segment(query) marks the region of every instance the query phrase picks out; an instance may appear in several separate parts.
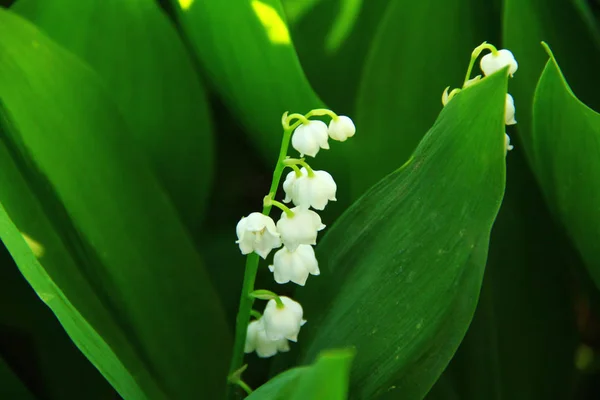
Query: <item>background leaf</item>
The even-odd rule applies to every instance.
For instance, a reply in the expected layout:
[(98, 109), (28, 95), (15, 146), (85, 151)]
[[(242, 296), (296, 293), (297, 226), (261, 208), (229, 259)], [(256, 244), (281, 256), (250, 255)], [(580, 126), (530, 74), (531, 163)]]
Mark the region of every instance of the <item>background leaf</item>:
[(282, 130), (279, 117), (286, 111), (305, 113), (322, 105), (305, 77), (295, 52), (279, 0), (260, 0), (228, 2), (213, 1), (181, 0), (176, 5), (181, 23), (210, 81), (229, 107), (233, 109), (247, 128), (253, 144), (269, 161), (274, 160), (279, 149)]
[[(555, 398), (562, 399), (573, 398), (576, 379), (574, 360), (577, 337), (574, 298), (575, 281), (571, 267), (577, 263), (562, 232), (554, 225), (548, 211), (542, 206), (543, 200), (529, 171), (521, 148), (516, 147), (507, 157), (507, 188), (501, 209), (492, 231), (492, 237), (482, 292), (472, 324), (444, 376), (451, 381), (460, 400), (496, 399), (526, 400)], [(437, 398), (435, 393), (427, 396), (428, 400)], [(438, 382), (435, 386), (448, 384)]]
[[(27, 22), (5, 11), (0, 11), (0, 97), (4, 106), (1, 113), (6, 130), (2, 138), (2, 184), (1, 201), (14, 224), (46, 250), (40, 261), (44, 267), (28, 281), (33, 285), (46, 285), (49, 277), (56, 286), (54, 296), (61, 305), (67, 301), (73, 306), (67, 315), (87, 331), (74, 333), (80, 346), (87, 343), (95, 356), (94, 362), (109, 366), (116, 361), (106, 349), (113, 350), (127, 371), (99, 368), (125, 397), (136, 399), (142, 391), (149, 398), (185, 398), (198, 393), (206, 393), (215, 399), (223, 396), (230, 343), (223, 314), (203, 266), (174, 209), (130, 139), (124, 122), (93, 73), (70, 54), (61, 49)], [(11, 228), (2, 237), (21, 268), (36, 268), (31, 256), (23, 253)], [(94, 330), (105, 340), (105, 347), (99, 349), (88, 337)], [(126, 396), (122, 391), (126, 385), (135, 394)], [(130, 386), (134, 378), (139, 387)], [(124, 385), (115, 384), (122, 378)]]
[(354, 117), (357, 92), (370, 47), (385, 12), (394, 1), (378, 0), (300, 0), (284, 0), (282, 3), (289, 21), (292, 35), (302, 66), (315, 90), (320, 94), (327, 105), (337, 112)]
[(25, 400), (35, 400), (35, 398), (27, 388), (24, 383), (19, 380), (19, 379), (10, 368), (6, 362), (0, 356), (0, 395), (3, 398)]
[(597, 159), (600, 152), (600, 115), (588, 107), (577, 99), (564, 79), (555, 59), (551, 55), (551, 59), (547, 64), (537, 86), (533, 110), (533, 133), (530, 151), (536, 161), (534, 167), (537, 176), (551, 207), (565, 227), (582, 256), (595, 283), (600, 286), (600, 267), (598, 247), (597, 243), (600, 239), (600, 230), (598, 226), (600, 219), (597, 204), (600, 199), (600, 190), (591, 183), (600, 178), (600, 164)]
[(458, 0), (444, 3), (443, 8), (438, 1), (431, 0), (412, 2), (397, 0), (389, 4), (367, 57), (356, 103), (356, 124), (363, 133), (350, 140), (347, 147), (353, 163), (349, 164), (353, 198), (357, 197), (377, 181), (406, 161), (424, 134), (434, 121), (440, 109), (442, 91), (448, 86), (456, 87), (462, 83), (472, 49), (485, 40), (492, 41), (498, 36), (497, 27), (489, 22), (495, 15), (494, 2), (484, 2), (469, 0)]
[(351, 392), (354, 398), (371, 399), (384, 394), (390, 398), (421, 399), (441, 374), (461, 341), (473, 315), (483, 275), (490, 231), (503, 195), (505, 167), (503, 135), (503, 105), (507, 77), (499, 73), (464, 91), (449, 103), (407, 164), (380, 182), (354, 204), (336, 223), (317, 248), (322, 275), (296, 293), (309, 321), (301, 336), (301, 362), (312, 358), (323, 349), (335, 346), (356, 346), (357, 354), (351, 378)]
[[(597, 72), (600, 68), (599, 46), (593, 41), (587, 26), (575, 8), (572, 1), (552, 0), (505, 0), (503, 21), (503, 46), (511, 50), (519, 63), (519, 69), (511, 85), (510, 91), (514, 98), (517, 109), (518, 130), (520, 140), (525, 142), (528, 158), (530, 158), (532, 127), (532, 107), (535, 88), (540, 74), (547, 60), (540, 48), (540, 41), (549, 42), (558, 58), (564, 61), (563, 66), (566, 76), (582, 100), (593, 107), (600, 107), (600, 99), (595, 88), (600, 84), (600, 76)], [(568, 25), (569, 29), (562, 29)]]
[(88, 1), (68, 0), (20, 0), (11, 8), (31, 21), (58, 43), (84, 60), (99, 74), (111, 95), (116, 101), (127, 123), (135, 145), (147, 155), (154, 171), (188, 227), (193, 231), (198, 231), (212, 180), (213, 156), (213, 143), (209, 110), (204, 90), (190, 58), (174, 27), (154, 0), (92, 0)]
[(44, 399), (59, 400), (75, 399), (106, 400), (117, 396), (109, 384), (75, 346), (51, 311), (39, 298), (21, 274), (4, 245), (0, 245), (0, 354), (26, 385), (32, 393)]

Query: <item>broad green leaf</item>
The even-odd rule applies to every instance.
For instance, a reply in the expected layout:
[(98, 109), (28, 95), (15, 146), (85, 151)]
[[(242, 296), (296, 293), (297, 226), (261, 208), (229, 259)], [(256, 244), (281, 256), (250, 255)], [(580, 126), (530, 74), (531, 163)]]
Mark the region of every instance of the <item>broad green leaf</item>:
[[(50, 40), (28, 22), (6, 11), (0, 11), (0, 120), (5, 129), (0, 147), (1, 181), (0, 201), (6, 210), (2, 238), (29, 282), (45, 300), (57, 315), (61, 313), (63, 326), (68, 322), (77, 327), (69, 330), (72, 338), (125, 398), (188, 398), (203, 392), (211, 398), (223, 397), (230, 343), (223, 314), (202, 262), (168, 198), (153, 175), (144, 157), (136, 152), (124, 121), (95, 74), (77, 59)], [(39, 260), (24, 251), (19, 231), (30, 238)]]
[(532, 131), (532, 108), (535, 88), (542, 70), (548, 59), (540, 49), (541, 40), (550, 43), (556, 55), (561, 60), (565, 75), (582, 100), (593, 107), (600, 107), (600, 97), (597, 93), (597, 88), (600, 84), (600, 65), (599, 46), (594, 41), (584, 20), (578, 12), (572, 1), (556, 0), (505, 0), (503, 22), (503, 47), (511, 49), (519, 64), (519, 68), (511, 82), (510, 91), (515, 101), (519, 137), (526, 145), (527, 155), (531, 162), (536, 162), (529, 153)]
[(27, 371), (26, 379), (33, 381), (34, 393), (44, 393), (44, 399), (53, 400), (78, 400), (82, 398), (93, 400), (104, 400), (116, 395), (110, 385), (77, 348), (69, 338), (52, 312), (39, 298), (15, 265), (4, 245), (0, 245), (0, 332), (1, 342), (11, 344), (7, 347), (0, 346), (0, 353), (4, 353), (5, 359), (9, 364), (14, 361), (16, 369), (21, 368)]
[(312, 85), (327, 104), (337, 112), (354, 117), (354, 112), (358, 87), (369, 49), (386, 10), (391, 2), (384, 0), (312, 0), (284, 0), (282, 3), (289, 21), (292, 37), (303, 67)]
[(357, 135), (347, 144), (352, 161), (349, 165), (353, 198), (357, 197), (377, 181), (406, 161), (438, 114), (441, 107), (441, 95), (446, 86), (461, 87), (472, 49), (485, 40), (493, 42), (498, 35), (496, 26), (492, 22), (495, 16), (492, 2), (472, 0), (457, 0), (443, 3), (433, 0), (415, 1), (411, 2), (396, 0), (389, 4), (367, 57), (356, 103), (356, 115)]
[(210, 188), (213, 163), (213, 144), (209, 111), (204, 89), (194, 69), (190, 58), (174, 27), (154, 0), (19, 0), (12, 9), (31, 21), (59, 44), (85, 61), (97, 72), (116, 101), (134, 139), (133, 143), (146, 153), (157, 176), (188, 227), (194, 231), (198, 229)]
[(504, 70), (463, 91), (446, 106), (407, 164), (379, 182), (344, 213), (322, 240), (317, 249), (321, 275), (295, 294), (304, 307), (307, 324), (302, 330), (299, 342), (302, 362), (312, 359), (321, 349), (355, 345), (357, 352), (352, 371), (350, 392), (356, 399), (373, 399), (386, 393), (390, 398), (421, 399), (442, 373), (466, 332), (476, 305), (485, 266), (490, 231), (501, 203), (504, 190), (505, 162), (503, 113), (507, 78)]
[(305, 367), (297, 367), (278, 375), (253, 392), (247, 399), (252, 400), (319, 400), (323, 399), (332, 400), (345, 400), (348, 396), (348, 385), (350, 368), (354, 354), (353, 350), (347, 349), (345, 350), (333, 350), (323, 351), (312, 365)]
[[(93, 293), (93, 289), (85, 280), (84, 276), (75, 268), (73, 259), (68, 256), (66, 249), (62, 248), (61, 240), (52, 229), (39, 207), (32, 201), (26, 201), (32, 207), (27, 210), (37, 220), (36, 233), (45, 238), (44, 245), (53, 250), (53, 254), (45, 254), (43, 258), (46, 267), (56, 262), (66, 271), (71, 273), (70, 280), (77, 283), (68, 292), (76, 300), (86, 298), (85, 304), (79, 300), (81, 309), (88, 307), (84, 312), (88, 316), (87, 320), (59, 288), (36, 258), (36, 253), (47, 252), (46, 248), (28, 236), (24, 237), (10, 219), (2, 205), (0, 205), (0, 234), (4, 243), (15, 259), (21, 272), (41, 299), (50, 307), (75, 344), (125, 399), (157, 399), (166, 398), (145, 369), (143, 362), (137, 356), (121, 330), (110, 316), (106, 308)], [(19, 186), (26, 185), (22, 178), (16, 174), (8, 178), (14, 182), (20, 179)], [(2, 160), (7, 156), (6, 148), (2, 145)], [(96, 330), (91, 324), (95, 324), (101, 328)], [(110, 346), (114, 346), (117, 350), (113, 350)], [(4, 178), (1, 183), (6, 184)]]
[(14, 373), (4, 359), (0, 355), (0, 398), (7, 399), (30, 400), (35, 400), (36, 398), (29, 390), (23, 382)]
[(285, 111), (306, 113), (313, 108), (321, 107), (322, 103), (313, 91), (302, 70), (292, 42), (279, 0), (243, 0), (232, 1), (171, 0), (176, 4), (180, 20), (211, 82), (230, 108), (234, 110), (247, 128), (255, 147), (270, 161), (276, 159), (281, 141), (281, 131), (280, 117)]
[(582, 256), (596, 284), (600, 287), (600, 252), (598, 246), (600, 238), (600, 211), (597, 206), (600, 199), (600, 189), (594, 184), (600, 177), (600, 115), (584, 104), (574, 95), (562, 74), (555, 58), (551, 55), (536, 88), (533, 110), (533, 132), (530, 151), (535, 161), (534, 168), (538, 179), (551, 208), (565, 227), (569, 235)]
[(299, 380), (310, 367), (296, 367), (277, 375), (255, 390), (251, 395), (247, 397), (247, 400), (286, 400), (290, 398), (296, 387)]
[(570, 399), (575, 383), (575, 366), (573, 361), (577, 335), (571, 289), (573, 285), (571, 269), (574, 263), (567, 252), (566, 239), (553, 223), (548, 211), (543, 207), (541, 194), (527, 165), (520, 147), (516, 147), (507, 157), (507, 187), (502, 206), (493, 228), (485, 278), (479, 303), (471, 326), (443, 377), (453, 382), (461, 400), (495, 399), (500, 400)]

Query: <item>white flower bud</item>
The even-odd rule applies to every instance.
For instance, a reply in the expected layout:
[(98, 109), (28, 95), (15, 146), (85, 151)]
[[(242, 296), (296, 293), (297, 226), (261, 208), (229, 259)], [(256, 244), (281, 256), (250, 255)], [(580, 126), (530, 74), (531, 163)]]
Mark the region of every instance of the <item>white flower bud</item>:
[(336, 118), (332, 119), (329, 124), (328, 130), (329, 138), (342, 142), (355, 135), (356, 130), (355, 126), (353, 122), (349, 117), (345, 116), (338, 116), (337, 120)]
[(291, 252), (285, 247), (276, 252), (274, 256), (273, 265), (269, 266), (270, 271), (274, 273), (274, 278), (277, 283), (282, 284), (291, 281), (299, 285), (304, 286), (310, 274), (319, 276), (320, 272), (314, 250), (311, 245), (300, 245), (295, 251)]
[(507, 66), (509, 66), (508, 74), (512, 77), (518, 68), (518, 64), (513, 55), (512, 52), (506, 49), (497, 50), (497, 54), (489, 53), (482, 57), (480, 63), (480, 67), (484, 75), (488, 76), (501, 69)]
[(318, 120), (311, 120), (306, 124), (302, 124), (297, 127), (293, 133), (291, 141), (294, 148), (299, 152), (302, 158), (305, 154), (314, 158), (321, 148), (329, 150), (327, 125), (323, 122)]
[(253, 321), (248, 325), (244, 351), (244, 352), (249, 353), (256, 351), (258, 357), (265, 358), (271, 357), (279, 352), (286, 352), (290, 350), (288, 340), (283, 338), (282, 339), (272, 340), (267, 337), (265, 332), (262, 318)]
[(281, 246), (281, 239), (274, 222), (271, 218), (258, 212), (253, 212), (247, 217), (243, 217), (238, 223), (236, 229), (238, 240), (235, 242), (239, 244), (240, 251), (245, 255), (254, 251), (263, 258), (266, 258), (272, 249), (277, 248)]
[(277, 224), (277, 229), (284, 244), (290, 251), (295, 251), (300, 244), (312, 245), (316, 244), (317, 233), (326, 227), (322, 223), (319, 215), (313, 211), (303, 208), (295, 207), (290, 210), (294, 213), (294, 217), (290, 217), (284, 212)]
[(269, 300), (264, 311), (262, 318), (266, 337), (272, 340), (285, 339), (296, 342), (300, 329), (306, 322), (303, 318), (303, 310), (300, 304), (285, 296), (280, 297), (283, 304), (282, 308), (277, 307), (276, 300)]
[(508, 125), (513, 125), (517, 123), (515, 119), (515, 109), (513, 97), (509, 94), (506, 95), (505, 106), (505, 124)]
[(505, 132), (505, 154), (507, 154), (507, 152), (513, 150), (514, 146), (513, 147), (510, 143), (511, 141), (509, 136)]
[(306, 168), (301, 168), (301, 176), (297, 177), (295, 171), (291, 171), (287, 176), (283, 184), (283, 188), (286, 195), (284, 202), (288, 202), (293, 201), (294, 205), (304, 208), (312, 207), (318, 210), (323, 210), (329, 201), (336, 201), (336, 194), (337, 186), (331, 175), (325, 171), (314, 171), (314, 176), (309, 176)]

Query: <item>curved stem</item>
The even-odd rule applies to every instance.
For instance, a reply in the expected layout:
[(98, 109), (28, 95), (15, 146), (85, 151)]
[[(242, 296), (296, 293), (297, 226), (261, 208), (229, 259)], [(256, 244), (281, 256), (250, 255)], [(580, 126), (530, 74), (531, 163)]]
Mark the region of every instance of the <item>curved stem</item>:
[(291, 129), (290, 122), (293, 119), (297, 119), (298, 121), (291, 125), (295, 127), (301, 124), (307, 124), (310, 122), (307, 116), (297, 113), (292, 113), (294, 114), (285, 115), (284, 113), (284, 119), (283, 117), (282, 124), (285, 130), (287, 130)]
[(250, 293), (250, 296), (256, 299), (265, 300), (275, 300), (276, 304), (277, 304), (277, 308), (284, 308), (285, 306), (280, 297), (275, 293), (271, 291), (263, 289), (259, 289), (254, 291)]
[(472, 53), (469, 65), (467, 71), (463, 86), (463, 88), (470, 78), (474, 64), (477, 59), (483, 50), (487, 49), (491, 51), (494, 55), (498, 53), (497, 48), (494, 46), (485, 42), (474, 49)]
[(337, 120), (339, 118), (337, 114), (332, 111), (328, 109), (315, 109), (310, 111), (310, 112), (306, 114), (306, 117), (309, 118), (313, 116), (330, 116), (333, 120)]

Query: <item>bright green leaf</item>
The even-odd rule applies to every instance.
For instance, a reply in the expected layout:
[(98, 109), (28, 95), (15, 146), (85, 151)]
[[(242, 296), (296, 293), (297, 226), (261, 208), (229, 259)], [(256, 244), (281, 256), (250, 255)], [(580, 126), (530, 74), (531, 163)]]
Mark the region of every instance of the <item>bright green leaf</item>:
[(498, 30), (491, 21), (495, 15), (492, 3), (473, 0), (458, 0), (444, 3), (434, 0), (415, 1), (411, 2), (396, 0), (389, 4), (367, 57), (356, 103), (356, 115), (357, 135), (347, 144), (351, 157), (350, 172), (353, 198), (358, 197), (377, 181), (406, 161), (438, 114), (441, 107), (442, 92), (447, 86), (461, 87), (472, 49), (485, 40), (493, 42)]
[[(216, 399), (223, 396), (230, 343), (223, 314), (202, 262), (170, 202), (129, 136), (126, 125), (95, 74), (71, 54), (62, 49), (27, 22), (9, 12), (0, 10), (0, 123), (4, 125), (0, 149), (1, 203), (7, 211), (3, 221), (2, 238), (24, 274), (38, 293), (64, 322), (75, 326), (70, 332), (73, 339), (125, 398), (189, 398), (201, 393)], [(40, 262), (24, 250), (19, 232), (26, 234)]]
[(300, 336), (301, 361), (311, 360), (322, 349), (355, 345), (357, 352), (351, 376), (351, 393), (355, 399), (373, 399), (385, 393), (405, 399), (421, 399), (441, 374), (464, 336), (475, 309), (485, 266), (490, 231), (503, 197), (505, 174), (504, 124), (504, 102), (507, 78), (500, 72), (463, 91), (446, 106), (407, 164), (381, 181), (349, 208), (324, 237), (317, 249), (321, 273), (295, 295), (305, 308), (305, 317), (308, 321)]
[(538, 179), (551, 208), (565, 227), (584, 260), (597, 285), (600, 286), (600, 252), (598, 246), (600, 238), (600, 211), (597, 206), (600, 201), (600, 188), (592, 182), (600, 180), (600, 115), (585, 105), (574, 95), (561, 72), (555, 58), (551, 55), (536, 88), (533, 110), (533, 136), (529, 150), (535, 161), (534, 168)]
[(344, 350), (329, 350), (321, 352), (316, 360), (311, 366), (294, 368), (278, 375), (259, 388), (249, 396), (246, 400), (324, 400), (345, 400), (348, 396), (348, 388), (350, 368), (354, 355), (354, 351), (350, 349)]
[(209, 111), (204, 89), (194, 69), (190, 58), (174, 27), (156, 3), (151, 0), (19, 0), (12, 9), (31, 21), (58, 43), (84, 60), (100, 75), (124, 116), (135, 144), (145, 151), (158, 178), (189, 228), (197, 231), (212, 181), (213, 144)]

